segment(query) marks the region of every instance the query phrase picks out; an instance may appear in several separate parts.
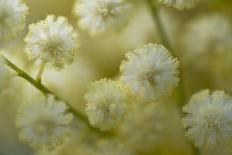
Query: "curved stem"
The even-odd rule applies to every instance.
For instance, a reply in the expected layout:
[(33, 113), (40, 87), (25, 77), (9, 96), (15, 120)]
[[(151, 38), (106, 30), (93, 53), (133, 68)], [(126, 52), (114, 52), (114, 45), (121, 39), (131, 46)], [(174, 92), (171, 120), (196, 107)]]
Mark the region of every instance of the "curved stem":
[(74, 108), (70, 103), (57, 95), (50, 90), (42, 84), (40, 80), (38, 81), (34, 79), (28, 74), (13, 63), (8, 59), (2, 55), (1, 55), (3, 59), (5, 62), (5, 64), (15, 71), (18, 74), (16, 75), (27, 81), (31, 84), (36, 88), (41, 91), (44, 95), (48, 95), (50, 94), (54, 96), (57, 100), (60, 100), (65, 102), (70, 112), (72, 112), (76, 118), (77, 118), (86, 124), (91, 130), (92, 131), (100, 135), (106, 136), (110, 136), (113, 134), (109, 132), (102, 132), (96, 128), (95, 128), (91, 126), (90, 125), (87, 118), (81, 113)]

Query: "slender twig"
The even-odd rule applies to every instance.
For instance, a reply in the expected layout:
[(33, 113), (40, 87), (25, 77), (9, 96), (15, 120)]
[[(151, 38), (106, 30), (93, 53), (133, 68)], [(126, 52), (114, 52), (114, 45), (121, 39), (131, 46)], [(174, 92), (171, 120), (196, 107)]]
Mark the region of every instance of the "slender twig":
[[(153, 4), (153, 0), (146, 0), (147, 4), (148, 7), (152, 15), (156, 25), (156, 27), (160, 36), (161, 40), (162, 43), (167, 47), (174, 57), (177, 57), (179, 60), (181, 60), (181, 56), (176, 52), (175, 51), (170, 42), (165, 30), (161, 19), (160, 16), (159, 12), (160, 12), (159, 8), (154, 2)], [(185, 88), (184, 86), (185, 80), (185, 75), (184, 68), (180, 61), (180, 78), (180, 82), (178, 86), (179, 97), (178, 101), (180, 105), (181, 106), (185, 104), (186, 102)]]
[(42, 62), (40, 66), (39, 70), (36, 76), (36, 79), (35, 80), (39, 82), (41, 82), (41, 79), (45, 68), (46, 64), (45, 62)]
[[(156, 26), (161, 39), (162, 43), (167, 47), (174, 57), (176, 57), (180, 60), (182, 60), (182, 58), (174, 49), (169, 41), (168, 35), (167, 35), (160, 17), (159, 10), (159, 8), (155, 5), (153, 0), (146, 0), (148, 7), (149, 8), (155, 22), (156, 22)], [(178, 88), (180, 107), (182, 107), (182, 105), (186, 103), (185, 85), (185, 76), (184, 67), (181, 63), (180, 66), (180, 83)], [(193, 145), (192, 145), (193, 154), (196, 155), (200, 155), (200, 150)]]
[(48, 95), (50, 94), (54, 96), (57, 100), (60, 100), (65, 102), (70, 112), (72, 112), (77, 119), (80, 120), (86, 124), (91, 130), (92, 131), (100, 135), (106, 136), (110, 136), (113, 134), (109, 132), (103, 132), (99, 130), (98, 129), (91, 126), (90, 125), (87, 118), (81, 113), (74, 108), (69, 102), (62, 98), (57, 95), (50, 90), (41, 83), (41, 80), (38, 80), (38, 81), (34, 79), (28, 74), (13, 63), (8, 59), (2, 55), (1, 55), (4, 60), (6, 65), (8, 66), (16, 72), (18, 77), (20, 77), (25, 80), (29, 82), (31, 84), (36, 88), (41, 91), (44, 95)]

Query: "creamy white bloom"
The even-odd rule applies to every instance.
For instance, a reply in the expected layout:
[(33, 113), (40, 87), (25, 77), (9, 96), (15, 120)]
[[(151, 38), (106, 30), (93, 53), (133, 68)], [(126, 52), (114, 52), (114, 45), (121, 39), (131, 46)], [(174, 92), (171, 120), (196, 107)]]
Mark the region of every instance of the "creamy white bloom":
[(78, 22), (80, 27), (85, 30), (89, 31), (91, 35), (96, 35), (112, 30), (116, 29), (124, 25), (128, 18), (129, 12), (129, 10), (131, 6), (131, 4), (130, 4), (124, 0), (78, 0), (74, 8), (74, 13), (78, 18), (79, 16), (79, 20)]
[(4, 61), (0, 56), (0, 91), (3, 90), (7, 83), (8, 80), (9, 82), (9, 79), (11, 75), (11, 74), (8, 67), (5, 65)]
[(120, 67), (121, 74), (121, 80), (132, 89), (135, 95), (139, 95), (141, 97), (146, 101), (151, 101), (159, 99), (164, 95), (168, 96), (173, 89), (177, 84), (179, 80), (178, 75), (178, 60), (173, 58), (170, 53), (165, 47), (161, 45), (151, 44), (147, 44), (137, 49), (133, 52), (129, 52), (126, 56), (128, 60), (124, 61)]
[(231, 96), (227, 95), (222, 91), (217, 91), (211, 92), (208, 90), (203, 90), (193, 95), (190, 100), (188, 104), (183, 107), (183, 112), (187, 114), (182, 121), (184, 127), (186, 131), (186, 136), (193, 140), (196, 146), (201, 147), (209, 147), (226, 142), (232, 137), (232, 100)]
[(160, 0), (158, 1), (164, 4), (175, 8), (180, 10), (193, 8), (199, 1), (200, 0)]
[(19, 32), (22, 31), (25, 25), (26, 14), (27, 14), (28, 9), (25, 3), (21, 0), (0, 0), (0, 40), (4, 40), (16, 37)]
[(214, 53), (217, 53), (227, 51), (227, 50), (232, 48), (232, 32), (231, 25), (229, 21), (225, 16), (215, 14), (212, 14), (208, 15), (202, 16), (199, 18), (194, 19), (196, 20), (191, 21), (187, 27), (187, 30), (183, 38), (183, 49), (185, 52), (185, 56), (187, 60), (187, 58), (195, 61), (196, 57), (205, 59), (203, 61), (207, 60), (207, 58), (202, 56), (204, 56), (204, 55), (208, 57)]
[(46, 19), (35, 24), (31, 24), (29, 28), (29, 32), (25, 39), (26, 45), (26, 52), (29, 56), (30, 58), (34, 59), (38, 59), (38, 60), (46, 63), (50, 63), (55, 67), (59, 68), (63, 68), (65, 64), (70, 64), (73, 60), (75, 49), (76, 49), (78, 45), (77, 40), (77, 34), (74, 30), (72, 26), (70, 25), (65, 17), (56, 17), (52, 15), (48, 15)]
[(109, 130), (115, 127), (121, 123), (123, 121), (128, 108), (127, 105), (127, 96), (126, 92), (118, 82), (104, 79), (101, 80), (94, 83), (89, 87), (89, 91), (85, 96), (87, 103), (86, 111), (90, 122), (92, 126), (98, 127), (102, 130)]
[(62, 143), (64, 140), (71, 132), (69, 125), (71, 122), (73, 117), (72, 114), (66, 112), (67, 108), (64, 102), (55, 100), (53, 96), (47, 97), (42, 97), (34, 101), (27, 103), (21, 105), (19, 109), (16, 124), (19, 129), (19, 138), (20, 140), (29, 144), (33, 147), (38, 149), (42, 149), (51, 150)]

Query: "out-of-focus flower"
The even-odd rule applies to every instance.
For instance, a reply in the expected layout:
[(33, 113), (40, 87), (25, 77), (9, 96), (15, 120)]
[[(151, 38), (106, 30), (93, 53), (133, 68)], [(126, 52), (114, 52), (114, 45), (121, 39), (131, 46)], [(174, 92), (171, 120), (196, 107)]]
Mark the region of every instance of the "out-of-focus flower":
[(168, 6), (173, 7), (179, 10), (189, 9), (192, 8), (198, 4), (199, 0), (160, 0), (158, 1)]
[(73, 61), (75, 49), (76, 49), (78, 44), (77, 39), (77, 34), (74, 30), (72, 26), (68, 24), (68, 22), (66, 18), (60, 16), (56, 18), (56, 17), (52, 15), (48, 15), (46, 19), (35, 24), (31, 24), (29, 29), (29, 33), (25, 39), (26, 45), (26, 52), (32, 60), (33, 59), (37, 59), (42, 62), (45, 63), (51, 63), (54, 67), (59, 68), (63, 68), (65, 64), (69, 64)]
[(89, 91), (85, 96), (86, 101), (88, 102), (87, 105), (86, 110), (90, 123), (94, 126), (98, 127), (102, 130), (109, 130), (115, 127), (116, 127), (123, 121), (128, 109), (127, 104), (127, 95), (126, 91), (118, 82), (104, 79), (101, 80), (94, 83), (89, 87)]
[(152, 103), (152, 104), (143, 105), (141, 104), (137, 104), (138, 106), (133, 107), (131, 112), (128, 115), (127, 119), (121, 126), (119, 131), (119, 135), (122, 140), (125, 144), (123, 144), (127, 146), (130, 148), (144, 152), (150, 151), (153, 149), (155, 150), (158, 146), (162, 145), (166, 132), (168, 128), (167, 125), (168, 123), (167, 118), (168, 114), (164, 107), (160, 105)]
[(37, 100), (28, 103), (22, 104), (19, 110), (16, 122), (16, 124), (19, 129), (19, 139), (24, 142), (29, 143), (33, 147), (38, 149), (42, 149), (51, 150), (62, 143), (67, 136), (72, 132), (68, 125), (72, 122), (73, 115), (66, 112), (67, 107), (63, 102), (55, 100), (53, 96), (48, 97), (42, 97)]
[(191, 60), (195, 61), (197, 57), (198, 59), (199, 57), (198, 62), (202, 57), (204, 62), (206, 61), (208, 57), (214, 53), (223, 52), (227, 50), (232, 48), (232, 35), (231, 26), (229, 20), (225, 18), (226, 17), (220, 15), (210, 14), (211, 15), (206, 15), (196, 19), (189, 23), (186, 33), (183, 38), (183, 48), (186, 61), (187, 63), (190, 59)]
[(8, 80), (9, 82), (9, 79), (11, 75), (11, 74), (9, 70), (9, 67), (8, 69), (4, 62), (4, 61), (0, 56), (0, 91), (3, 90), (7, 83)]
[(215, 145), (227, 142), (231, 138), (232, 132), (232, 100), (231, 96), (227, 95), (222, 91), (217, 91), (211, 92), (208, 90), (204, 90), (192, 96), (188, 104), (183, 107), (183, 112), (187, 114), (182, 121), (184, 127), (186, 131), (186, 136), (193, 140), (196, 146), (201, 147), (211, 147)]
[(134, 52), (129, 52), (126, 56), (128, 60), (124, 61), (120, 67), (121, 73), (121, 80), (133, 90), (134, 94), (141, 96), (145, 101), (153, 101), (159, 99), (164, 95), (169, 95), (173, 88), (177, 85), (179, 80), (178, 75), (178, 68), (179, 64), (177, 59), (172, 58), (171, 54), (169, 52), (165, 47), (161, 45), (151, 44), (147, 44), (135, 50)]
[(125, 24), (128, 18), (131, 5), (131, 4), (123, 0), (78, 0), (74, 8), (74, 14), (80, 18), (78, 23), (81, 28), (90, 32), (91, 35), (97, 35), (106, 32), (110, 30), (114, 30), (115, 28), (119, 28)]
[(18, 33), (24, 29), (26, 16), (28, 9), (25, 3), (21, 0), (0, 0), (0, 40), (4, 40), (16, 37)]

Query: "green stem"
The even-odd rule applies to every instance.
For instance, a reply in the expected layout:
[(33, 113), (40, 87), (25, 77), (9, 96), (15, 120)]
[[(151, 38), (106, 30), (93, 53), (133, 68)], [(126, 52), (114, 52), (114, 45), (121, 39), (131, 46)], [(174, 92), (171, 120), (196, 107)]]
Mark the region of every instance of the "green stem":
[(36, 76), (36, 79), (35, 80), (41, 83), (42, 74), (43, 74), (46, 64), (47, 63), (43, 62), (40, 67), (38, 72)]
[[(155, 22), (156, 26), (158, 30), (159, 35), (161, 39), (161, 42), (171, 51), (173, 51), (172, 47), (170, 41), (169, 43), (168, 35), (167, 35), (162, 22), (159, 14), (159, 9), (156, 5), (156, 4), (153, 3), (153, 0), (147, 0), (147, 3), (152, 15)], [(174, 55), (174, 56), (178, 57), (175, 55)], [(175, 54), (174, 52), (173, 54)]]
[(54, 96), (57, 100), (60, 100), (65, 102), (70, 112), (72, 112), (76, 118), (77, 118), (86, 124), (91, 130), (92, 131), (100, 135), (107, 136), (113, 135), (111, 134), (113, 133), (103, 132), (102, 132), (96, 128), (95, 128), (91, 126), (90, 125), (87, 118), (81, 113), (76, 110), (71, 104), (62, 98), (58, 96), (42, 84), (40, 80), (38, 81), (34, 80), (31, 76), (18, 67), (8, 59), (5, 57), (1, 55), (4, 60), (6, 65), (8, 66), (16, 72), (18, 76), (27, 81), (31, 84), (36, 88), (41, 91), (44, 95), (48, 95), (50, 94)]
[[(177, 57), (180, 61), (182, 57), (176, 52), (175, 51), (170, 42), (169, 43), (168, 35), (167, 35), (160, 17), (159, 10), (159, 8), (155, 5), (153, 0), (146, 0), (148, 6), (155, 22), (156, 22), (156, 26), (160, 36), (162, 43), (167, 47), (174, 57)], [(186, 99), (185, 84), (185, 74), (184, 67), (181, 63), (180, 65), (180, 83), (178, 87), (178, 91), (179, 97), (180, 107), (182, 107), (182, 105), (186, 103)], [(193, 154), (196, 155), (200, 155), (200, 153), (199, 149), (192, 145)]]

